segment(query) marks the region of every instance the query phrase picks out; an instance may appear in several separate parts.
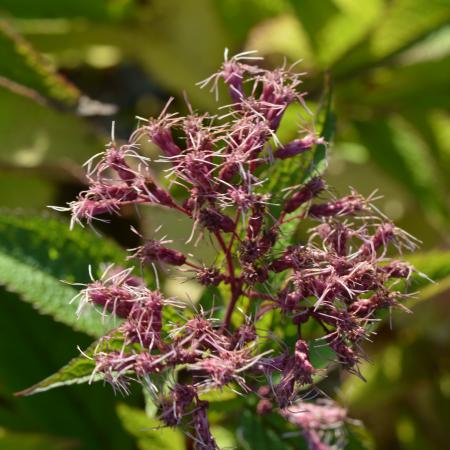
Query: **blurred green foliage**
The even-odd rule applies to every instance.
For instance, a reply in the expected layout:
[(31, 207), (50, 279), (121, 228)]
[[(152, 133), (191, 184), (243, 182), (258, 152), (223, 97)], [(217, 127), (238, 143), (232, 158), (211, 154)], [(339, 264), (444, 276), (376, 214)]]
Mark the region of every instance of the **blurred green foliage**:
[[(450, 311), (446, 297), (450, 287), (448, 246), (450, 239), (449, 199), (450, 177), (450, 3), (446, 0), (99, 0), (0, 0), (0, 206), (21, 210), (20, 217), (3, 216), (0, 221), (0, 269), (3, 274), (0, 308), (2, 363), (0, 367), (0, 449), (138, 449), (163, 448), (160, 430), (143, 430), (148, 416), (132, 402), (117, 404), (111, 392), (101, 386), (72, 386), (40, 396), (16, 400), (11, 394), (53, 373), (77, 354), (76, 345), (86, 348), (91, 341), (86, 335), (72, 330), (73, 309), (56, 307), (71, 297), (56, 280), (76, 275), (77, 281), (87, 281), (87, 265), (112, 261), (119, 251), (114, 244), (103, 244), (88, 233), (63, 234), (65, 226), (43, 218), (23, 221), (23, 212), (40, 215), (48, 204), (61, 204), (72, 199), (84, 184), (80, 163), (101, 149), (109, 134), (111, 120), (116, 120), (116, 136), (124, 139), (134, 126), (134, 116), (157, 115), (168, 97), (174, 95), (178, 107), (183, 108), (182, 90), (198, 110), (217, 107), (214, 97), (194, 85), (219, 67), (225, 46), (233, 52), (257, 48), (268, 66), (304, 59), (298, 69), (308, 73), (303, 82), (312, 106), (320, 104), (327, 75), (333, 84), (336, 133), (329, 163), (329, 182), (340, 191), (351, 185), (366, 194), (377, 187), (384, 196), (379, 206), (401, 226), (421, 239), (425, 250), (434, 250), (414, 258), (425, 273), (442, 280), (438, 286), (427, 286), (414, 316), (394, 320), (394, 332), (382, 328), (378, 346), (368, 349), (373, 361), (362, 370), (368, 380), (364, 385), (354, 377), (347, 378), (340, 394), (354, 416), (364, 419), (378, 449), (443, 449), (449, 444), (445, 424), (450, 421)], [(293, 438), (280, 443), (270, 427), (244, 412), (239, 440), (226, 429), (220, 410), (233, 409), (232, 399), (217, 406), (216, 434), (222, 444), (247, 448), (296, 448)], [(111, 227), (113, 237), (125, 245), (122, 230), (139, 219), (150, 229), (164, 219), (167, 233), (184, 229), (169, 214), (153, 211), (137, 219), (131, 211)], [(291, 111), (284, 129), (286, 140), (295, 135), (297, 115)], [(182, 438), (175, 434), (164, 439), (178, 449)], [(84, 324), (77, 329), (95, 335), (101, 332)], [(32, 287), (37, 279), (41, 290)]]

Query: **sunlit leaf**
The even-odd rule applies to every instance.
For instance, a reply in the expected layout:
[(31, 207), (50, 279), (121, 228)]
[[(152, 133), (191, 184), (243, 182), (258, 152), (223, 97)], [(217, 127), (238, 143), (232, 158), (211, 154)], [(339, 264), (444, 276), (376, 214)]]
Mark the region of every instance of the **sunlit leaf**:
[(226, 28), (232, 33), (235, 40), (238, 45), (246, 38), (247, 34), (255, 25), (264, 20), (284, 12), (288, 9), (288, 2), (283, 0), (217, 0), (212, 2), (217, 10)]
[(316, 2), (291, 0), (292, 6), (308, 35), (314, 51), (314, 56), (323, 67), (327, 67), (341, 56), (367, 34), (383, 13), (384, 2), (380, 0), (373, 0), (365, 2), (361, 2), (350, 0), (328, 0), (320, 2), (320, 8)]
[[(335, 75), (348, 74), (362, 68), (371, 66), (411, 46), (442, 26), (446, 24), (450, 18), (450, 9), (446, 0), (396, 0), (388, 3), (369, 36), (356, 47), (354, 51), (348, 52), (335, 68)], [(365, 2), (364, 7), (369, 2)]]
[(179, 430), (162, 426), (161, 422), (154, 418), (149, 417), (143, 410), (131, 407), (125, 404), (119, 404), (117, 408), (117, 412), (126, 430), (132, 435), (137, 438), (140, 450), (184, 450), (185, 446), (183, 433)]
[[(418, 275), (414, 276), (408, 287), (411, 292), (417, 291), (421, 291), (418, 296), (418, 300), (422, 300), (426, 298), (430, 298), (431, 294), (436, 294), (442, 290), (448, 288), (448, 278), (450, 275), (450, 251), (443, 251), (435, 250), (427, 252), (418, 253), (408, 256), (407, 259), (415, 268), (426, 276)], [(417, 299), (410, 302), (414, 305), (417, 301)]]
[(294, 61), (302, 60), (302, 67), (310, 68), (316, 66), (316, 60), (307, 35), (298, 20), (292, 14), (283, 14), (263, 21), (259, 23), (252, 29), (247, 38), (246, 44), (246, 48), (250, 50), (257, 50), (263, 56), (279, 55), (280, 58), (287, 58)]

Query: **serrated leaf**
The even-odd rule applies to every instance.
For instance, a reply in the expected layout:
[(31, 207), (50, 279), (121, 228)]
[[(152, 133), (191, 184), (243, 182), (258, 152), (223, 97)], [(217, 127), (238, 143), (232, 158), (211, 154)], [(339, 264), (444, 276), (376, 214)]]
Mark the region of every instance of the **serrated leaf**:
[(58, 387), (85, 383), (89, 381), (97, 381), (101, 379), (101, 375), (92, 377), (92, 373), (95, 367), (94, 353), (100, 351), (109, 351), (118, 350), (123, 348), (123, 339), (117, 336), (103, 341), (97, 341), (90, 345), (87, 349), (83, 351), (83, 354), (74, 358), (67, 364), (55, 373), (36, 384), (22, 391), (16, 393), (17, 396), (27, 396), (47, 391)]
[(106, 322), (102, 324), (101, 317), (94, 308), (87, 308), (78, 321), (76, 314), (77, 305), (68, 303), (78, 293), (74, 287), (64, 284), (60, 280), (83, 282), (89, 282), (88, 267), (90, 263), (97, 271), (101, 263), (124, 263), (124, 253), (119, 247), (107, 239), (99, 239), (85, 230), (79, 229), (70, 231), (68, 225), (57, 220), (48, 218), (0, 215), (0, 283), (10, 291), (20, 295), (22, 299), (30, 303), (40, 312), (50, 315), (63, 323), (93, 336), (100, 336), (112, 326)]
[(4, 19), (0, 19), (0, 90), (6, 89), (11, 92), (25, 97), (42, 106), (52, 107), (59, 111), (72, 112), (81, 115), (109, 115), (115, 112), (117, 108), (113, 105), (106, 104), (93, 100), (86, 96), (73, 84), (60, 74), (48, 59), (34, 49), (30, 43), (23, 37)]
[(100, 335), (107, 330), (100, 322), (100, 316), (94, 309), (86, 310), (78, 320), (76, 315), (77, 305), (70, 303), (77, 293), (72, 287), (63, 285), (61, 282), (46, 274), (16, 260), (4, 254), (0, 254), (0, 284), (4, 286), (8, 291), (18, 294), (22, 300), (26, 301), (32, 304), (39, 312), (50, 315), (56, 320), (70, 326), (76, 330), (85, 332), (92, 335)]
[(0, 70), (3, 79), (10, 80), (19, 89), (14, 91), (20, 93), (20, 86), (24, 87), (25, 91), (31, 95), (25, 95), (34, 99), (38, 98), (44, 104), (46, 100), (55, 101), (70, 106), (76, 105), (81, 95), (80, 91), (59, 74), (45, 58), (37, 53), (27, 41), (18, 34), (6, 20), (0, 20)]
[[(16, 393), (17, 396), (27, 396), (47, 391), (58, 387), (84, 383), (88, 382), (95, 367), (95, 362), (84, 356), (80, 356), (73, 359), (66, 365), (57, 372), (32, 386), (22, 391)], [(92, 356), (92, 350), (84, 352), (88, 356)]]

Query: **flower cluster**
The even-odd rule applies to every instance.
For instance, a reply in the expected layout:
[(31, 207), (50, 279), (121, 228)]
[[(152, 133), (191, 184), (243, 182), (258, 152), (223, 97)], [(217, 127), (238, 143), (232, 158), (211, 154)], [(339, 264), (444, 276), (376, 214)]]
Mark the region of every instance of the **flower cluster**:
[(300, 429), (308, 445), (311, 450), (331, 450), (345, 442), (345, 436), (343, 428), (345, 422), (351, 421), (347, 417), (347, 411), (330, 400), (321, 399), (315, 403), (303, 401), (299, 401), (289, 407), (281, 411), (282, 416), (295, 426)]
[[(284, 113), (293, 102), (305, 107), (303, 93), (299, 92), (302, 75), (284, 67), (272, 71), (255, 66), (252, 52), (227, 59), (219, 71), (203, 83), (216, 91), (221, 80), (227, 87), (233, 103), (214, 116), (192, 112), (185, 117), (168, 112), (169, 103), (158, 118), (141, 122), (126, 144), (118, 145), (113, 138), (104, 152), (88, 161), (89, 188), (69, 205), (73, 223), (91, 222), (108, 214), (118, 214), (125, 205), (158, 205), (172, 209), (192, 220), (191, 240), (209, 236), (221, 251), (213, 266), (171, 247), (171, 241), (149, 239), (131, 251), (129, 259), (136, 260), (143, 267), (151, 264), (156, 272), (163, 266), (176, 266), (205, 287), (205, 299), (220, 288), (225, 303), (207, 312), (200, 306), (191, 309), (177, 299), (166, 298), (159, 290), (150, 290), (141, 278), (133, 276), (131, 270), (109, 268), (100, 280), (94, 280), (80, 292), (80, 307), (91, 303), (105, 315), (114, 315), (122, 320), (106, 339), (121, 336), (122, 348), (106, 351), (102, 347), (94, 355), (96, 367), (93, 376), (101, 376), (119, 390), (126, 391), (133, 379), (147, 387), (158, 408), (161, 421), (168, 426), (181, 426), (191, 438), (197, 450), (213, 450), (218, 448), (208, 426), (208, 403), (201, 397), (207, 391), (229, 387), (242, 393), (258, 393), (261, 386), (268, 385), (257, 409), (261, 414), (276, 410), (289, 421), (300, 426), (311, 449), (328, 449), (321, 430), (345, 419), (345, 413), (338, 408), (301, 402), (301, 391), (312, 386), (319, 371), (310, 360), (311, 347), (327, 346), (335, 355), (329, 362), (361, 376), (358, 365), (364, 357), (363, 344), (371, 338), (379, 309), (404, 308), (400, 279), (409, 279), (414, 270), (409, 264), (389, 258), (389, 248), (412, 250), (416, 247), (413, 239), (382, 216), (373, 205), (374, 197), (365, 198), (354, 191), (343, 197), (335, 197), (318, 172), (298, 173), (301, 183), (278, 192), (268, 192), (267, 183), (282, 160), (289, 160), (301, 171), (300, 161), (318, 145), (327, 145), (323, 137), (307, 128), (292, 142), (282, 143), (276, 135)], [(269, 316), (297, 330), (294, 346), (276, 341), (267, 326)], [(301, 222), (310, 222), (309, 237), (302, 242), (287, 239), (287, 229)], [(139, 153), (140, 144), (147, 140), (159, 148), (160, 156), (153, 162)], [(155, 162), (167, 180), (161, 185), (150, 170)], [(185, 198), (172, 196), (174, 184), (186, 192)], [(304, 333), (306, 323), (314, 338)]]

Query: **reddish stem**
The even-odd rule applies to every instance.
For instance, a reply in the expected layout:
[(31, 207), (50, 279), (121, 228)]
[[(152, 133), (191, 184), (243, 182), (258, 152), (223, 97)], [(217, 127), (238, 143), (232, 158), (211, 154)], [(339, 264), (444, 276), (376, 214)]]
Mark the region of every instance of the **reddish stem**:
[(227, 265), (230, 282), (231, 294), (231, 299), (228, 305), (223, 324), (222, 329), (226, 330), (230, 326), (232, 314), (234, 310), (236, 303), (238, 299), (241, 294), (241, 282), (235, 279), (234, 266), (231, 254), (220, 232), (216, 230), (214, 233), (222, 249), (223, 249)]

